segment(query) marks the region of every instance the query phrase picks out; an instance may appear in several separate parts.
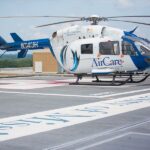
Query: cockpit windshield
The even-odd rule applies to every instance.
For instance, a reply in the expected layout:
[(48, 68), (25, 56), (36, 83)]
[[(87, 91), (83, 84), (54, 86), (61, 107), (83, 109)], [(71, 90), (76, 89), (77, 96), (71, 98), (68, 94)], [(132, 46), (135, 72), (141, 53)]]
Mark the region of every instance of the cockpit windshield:
[(150, 47), (146, 46), (143, 44), (139, 42), (135, 42), (135, 44), (142, 55), (146, 56), (150, 56)]
[(149, 49), (146, 47), (142, 45), (140, 46), (140, 50), (142, 54), (143, 55), (150, 56), (150, 49)]

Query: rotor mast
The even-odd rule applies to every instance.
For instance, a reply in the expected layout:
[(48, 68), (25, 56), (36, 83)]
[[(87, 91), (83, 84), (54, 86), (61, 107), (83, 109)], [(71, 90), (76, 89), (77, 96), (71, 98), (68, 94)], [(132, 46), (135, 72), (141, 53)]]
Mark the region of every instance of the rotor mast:
[(82, 20), (83, 21), (92, 22), (91, 25), (99, 25), (97, 24), (101, 21), (107, 21), (107, 18), (103, 17), (99, 17), (98, 15), (90, 15), (92, 16), (85, 18), (87, 17), (83, 17)]
[(94, 15), (90, 16), (88, 21), (91, 21), (92, 22), (91, 25), (98, 25), (99, 21), (99, 16), (97, 15)]

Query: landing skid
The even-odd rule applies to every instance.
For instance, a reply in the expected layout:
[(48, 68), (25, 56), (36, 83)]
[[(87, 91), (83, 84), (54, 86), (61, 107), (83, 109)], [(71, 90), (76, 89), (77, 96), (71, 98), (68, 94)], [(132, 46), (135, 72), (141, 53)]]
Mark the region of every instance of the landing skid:
[(138, 80), (135, 80), (132, 74), (130, 77), (130, 81), (129, 79), (128, 83), (139, 83), (145, 81), (150, 75), (150, 74), (145, 75), (142, 79)]
[(83, 76), (81, 75), (77, 75), (77, 78), (75, 83), (78, 84), (79, 84), (79, 80), (81, 80)]
[[(79, 80), (81, 80), (84, 75), (77, 75), (77, 79), (76, 82), (72, 83), (69, 84), (72, 85), (92, 85), (107, 86), (119, 86), (123, 85), (127, 83), (139, 83), (145, 81), (150, 75), (150, 74), (146, 74), (142, 79), (136, 80), (135, 79), (136, 76), (132, 74), (133, 75), (129, 74), (113, 74), (115, 75), (111, 75), (112, 79), (112, 80), (107, 81), (105, 80), (101, 80), (100, 81), (99, 76), (95, 75), (93, 76), (97, 79), (95, 80), (94, 80), (91, 82), (79, 82)], [(115, 79), (119, 77), (121, 79), (117, 80), (119, 79)]]
[[(93, 82), (97, 83), (98, 81), (99, 85), (104, 85), (114, 86), (118, 86), (126, 84), (130, 79), (130, 77), (126, 78), (128, 79), (122, 80), (116, 80), (117, 75), (113, 75), (113, 77), (112, 81), (107, 81), (99, 80), (98, 76), (94, 76), (96, 77), (96, 80), (92, 81)], [(103, 83), (104, 84), (102, 84), (102, 83)]]

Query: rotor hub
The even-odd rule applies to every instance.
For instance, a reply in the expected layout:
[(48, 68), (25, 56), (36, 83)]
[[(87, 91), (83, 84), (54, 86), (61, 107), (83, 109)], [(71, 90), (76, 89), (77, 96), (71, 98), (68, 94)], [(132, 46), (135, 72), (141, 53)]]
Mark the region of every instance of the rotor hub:
[(92, 25), (99, 25), (97, 24), (101, 21), (107, 21), (109, 20), (105, 17), (101, 17), (97, 15), (91, 15), (91, 16), (86, 18), (84, 17), (80, 19), (83, 21), (88, 21), (92, 22)]

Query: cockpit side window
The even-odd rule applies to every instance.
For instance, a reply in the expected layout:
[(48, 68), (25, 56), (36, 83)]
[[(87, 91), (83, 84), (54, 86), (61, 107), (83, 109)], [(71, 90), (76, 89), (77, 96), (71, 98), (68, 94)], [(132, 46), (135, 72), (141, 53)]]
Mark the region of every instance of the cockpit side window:
[(125, 41), (123, 41), (122, 44), (122, 52), (124, 55), (128, 55), (135, 56), (137, 55), (137, 53), (133, 48), (132, 44), (129, 43)]
[(146, 48), (146, 47), (141, 45), (140, 48), (141, 54), (146, 56), (150, 56), (150, 49)]
[(81, 47), (81, 54), (93, 54), (93, 44), (82, 44)]
[(100, 54), (105, 55), (119, 55), (120, 54), (119, 43), (118, 41), (109, 41), (105, 42), (101, 42), (99, 45), (99, 50)]

